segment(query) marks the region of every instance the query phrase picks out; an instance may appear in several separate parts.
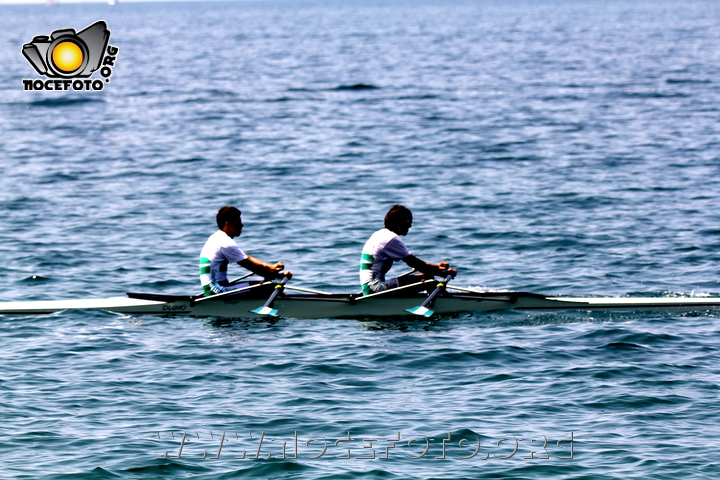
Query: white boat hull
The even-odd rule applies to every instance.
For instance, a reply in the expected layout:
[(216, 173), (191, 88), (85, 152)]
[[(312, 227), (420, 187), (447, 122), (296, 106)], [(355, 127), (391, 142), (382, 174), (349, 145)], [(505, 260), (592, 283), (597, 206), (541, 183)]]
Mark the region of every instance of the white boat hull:
[[(541, 311), (573, 310), (588, 311), (603, 310), (608, 311), (665, 311), (676, 312), (720, 310), (720, 298), (716, 297), (552, 297), (520, 292), (440, 294), (431, 307), (437, 316), (468, 312), (502, 310)], [(135, 298), (118, 297), (103, 299), (14, 302), (0, 303), (0, 314), (44, 314), (73, 309), (95, 309), (128, 314), (170, 315), (237, 318), (263, 318), (264, 316), (250, 311), (263, 305), (264, 299), (229, 296), (198, 301), (188, 296), (167, 296), (134, 294)], [(393, 317), (408, 316), (405, 310), (420, 305), (425, 297), (421, 295), (409, 296), (380, 296), (369, 298), (356, 297), (348, 295), (288, 295), (276, 299), (273, 305), (280, 316), (300, 319)]]

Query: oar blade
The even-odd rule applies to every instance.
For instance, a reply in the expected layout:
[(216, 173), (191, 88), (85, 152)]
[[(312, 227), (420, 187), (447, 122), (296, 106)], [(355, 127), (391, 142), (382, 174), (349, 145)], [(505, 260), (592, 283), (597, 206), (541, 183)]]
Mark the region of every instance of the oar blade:
[(427, 298), (421, 305), (404, 310), (416, 315), (427, 317), (431, 317), (435, 312), (426, 306), (431, 305), (435, 298), (445, 287), (453, 277), (452, 275), (448, 275), (442, 282), (438, 283), (437, 287)]
[(274, 289), (272, 293), (267, 301), (264, 306), (255, 309), (249, 310), (252, 313), (268, 316), (277, 316), (278, 310), (271, 307), (275, 299), (279, 293), (281, 293), (285, 285), (290, 278), (286, 275), (279, 284), (276, 284)]
[(254, 309), (248, 311), (259, 315), (270, 316), (277, 316), (279, 310), (266, 306), (265, 306)]
[(410, 313), (413, 314), (426, 317), (431, 317), (434, 313), (434, 311), (427, 308), (428, 307), (420, 306), (416, 306), (416, 307), (405, 309), (405, 311)]

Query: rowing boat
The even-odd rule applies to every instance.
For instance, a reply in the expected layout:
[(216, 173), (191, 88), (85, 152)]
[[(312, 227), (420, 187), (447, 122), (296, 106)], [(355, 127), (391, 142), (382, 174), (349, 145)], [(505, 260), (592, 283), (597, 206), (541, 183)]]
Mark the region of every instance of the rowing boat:
[[(482, 292), (452, 286), (448, 286), (435, 296), (431, 305), (430, 314), (449, 315), (471, 312), (504, 310), (537, 311), (579, 310), (584, 311), (663, 311), (676, 312), (720, 310), (720, 297), (574, 297), (550, 296), (524, 292)], [(72, 309), (97, 310), (137, 315), (157, 315), (240, 318), (260, 318), (265, 316), (262, 306), (266, 296), (240, 289), (237, 293), (222, 294), (211, 297), (128, 293), (126, 297), (117, 297), (101, 299), (0, 302), (0, 314), (14, 315), (46, 314)], [(399, 290), (364, 296), (357, 294), (337, 294), (295, 288), (307, 293), (291, 293), (278, 295), (274, 300), (272, 311), (283, 317), (302, 319), (396, 317), (406, 315), (428, 298), (426, 294)]]

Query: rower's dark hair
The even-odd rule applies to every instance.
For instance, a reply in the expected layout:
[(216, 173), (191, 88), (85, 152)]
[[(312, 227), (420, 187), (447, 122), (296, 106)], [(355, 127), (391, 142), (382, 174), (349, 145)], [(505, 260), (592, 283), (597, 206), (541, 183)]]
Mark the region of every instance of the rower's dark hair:
[(395, 231), (397, 227), (408, 221), (412, 221), (412, 214), (410, 210), (406, 207), (400, 204), (396, 204), (388, 211), (385, 217), (384, 224), (388, 230)]
[(216, 221), (219, 229), (223, 229), (227, 222), (234, 223), (239, 223), (241, 220), (241, 212), (237, 208), (230, 206), (223, 206), (218, 212), (216, 217)]

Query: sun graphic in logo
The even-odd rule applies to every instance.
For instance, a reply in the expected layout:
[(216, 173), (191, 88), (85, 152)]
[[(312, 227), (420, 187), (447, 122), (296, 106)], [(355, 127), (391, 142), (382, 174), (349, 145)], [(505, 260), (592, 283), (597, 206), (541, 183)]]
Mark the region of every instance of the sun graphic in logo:
[(76, 43), (69, 41), (65, 41), (56, 45), (52, 53), (52, 62), (61, 71), (68, 73), (74, 72), (82, 66), (84, 58), (83, 51)]

